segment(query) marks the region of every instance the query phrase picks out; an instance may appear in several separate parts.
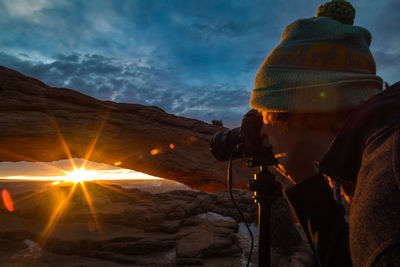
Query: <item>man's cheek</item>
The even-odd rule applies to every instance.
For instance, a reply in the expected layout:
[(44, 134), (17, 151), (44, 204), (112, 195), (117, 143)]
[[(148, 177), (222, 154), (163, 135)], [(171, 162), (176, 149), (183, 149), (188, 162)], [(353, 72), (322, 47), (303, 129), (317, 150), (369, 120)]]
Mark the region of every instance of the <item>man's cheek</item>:
[(275, 155), (278, 154), (286, 153), (289, 140), (287, 136), (286, 136), (282, 134), (279, 133), (275, 134), (270, 138), (270, 142), (272, 146), (272, 150)]
[(265, 138), (269, 144), (272, 148), (272, 152), (275, 154), (283, 153), (286, 152), (287, 144), (289, 137), (287, 131), (282, 130), (281, 127), (264, 124), (262, 128), (261, 133)]

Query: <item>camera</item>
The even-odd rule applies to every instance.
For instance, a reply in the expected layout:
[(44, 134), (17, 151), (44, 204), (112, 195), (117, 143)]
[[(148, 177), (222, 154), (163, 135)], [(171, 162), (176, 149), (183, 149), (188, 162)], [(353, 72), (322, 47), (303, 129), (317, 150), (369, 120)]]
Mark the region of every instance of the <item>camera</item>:
[(264, 144), (265, 138), (261, 137), (260, 133), (263, 122), (262, 115), (257, 111), (253, 109), (245, 114), (240, 127), (218, 132), (212, 137), (210, 144), (210, 149), (215, 158), (220, 161), (229, 161), (227, 171), (227, 179), (228, 189), (233, 203), (241, 215), (250, 234), (251, 240), (251, 246), (247, 266), (249, 265), (253, 246), (253, 236), (244, 216), (234, 199), (232, 192), (232, 160), (240, 158), (250, 158), (248, 161), (248, 167), (260, 166), (260, 170), (249, 183), (249, 189), (254, 192), (253, 198), (258, 205), (259, 212), (258, 225), (258, 239), (259, 251), (258, 260), (259, 266), (269, 266), (270, 258), (270, 254), (264, 251), (270, 251), (270, 213), (272, 201), (281, 195), (281, 186), (279, 182), (275, 181), (275, 176), (269, 172), (267, 166), (277, 165), (277, 162), (272, 152), (272, 147)]
[(263, 122), (262, 115), (256, 110), (252, 109), (245, 114), (242, 120), (241, 127), (239, 127), (218, 132), (212, 137), (210, 144), (210, 149), (215, 158), (220, 161), (227, 161), (231, 158), (232, 160), (240, 158), (251, 158), (254, 165), (276, 165), (276, 160), (272, 153), (271, 148), (264, 145), (264, 139), (260, 136), (260, 132)]

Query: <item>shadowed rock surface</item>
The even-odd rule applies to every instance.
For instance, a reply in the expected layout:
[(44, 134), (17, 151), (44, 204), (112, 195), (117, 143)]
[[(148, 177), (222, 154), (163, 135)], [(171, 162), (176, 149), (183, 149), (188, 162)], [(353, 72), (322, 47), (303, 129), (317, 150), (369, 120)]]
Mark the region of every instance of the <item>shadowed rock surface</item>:
[[(122, 162), (121, 167), (146, 173), (151, 175), (178, 181), (196, 189), (207, 191), (225, 190), (225, 173), (226, 163), (221, 163), (214, 159), (209, 150), (209, 141), (214, 133), (225, 128), (212, 125), (201, 121), (168, 114), (158, 107), (102, 101), (69, 89), (50, 87), (39, 81), (7, 68), (0, 66), (0, 161), (53, 161), (70, 158), (87, 158), (93, 161), (111, 164)], [(235, 163), (234, 174), (234, 185), (244, 188), (253, 171), (247, 169), (243, 161)]]
[[(0, 207), (0, 260), (4, 266), (154, 266), (185, 266), (192, 265), (215, 266), (243, 266), (244, 251), (248, 249), (249, 243), (239, 243), (238, 223), (242, 220), (230, 201), (228, 192), (224, 191), (215, 194), (186, 190), (173, 191), (157, 194), (153, 194), (137, 189), (125, 189), (120, 186), (86, 182), (85, 187), (90, 196), (94, 214), (88, 204), (82, 186), (78, 184), (65, 207), (61, 208), (71, 191), (72, 184), (61, 184), (49, 187), (35, 194), (28, 192), (19, 194), (13, 189), (18, 182), (12, 183), (2, 182), (0, 186), (9, 190), (14, 198), (14, 211), (11, 213)], [(274, 215), (272, 245), (289, 255), (292, 251), (284, 249), (302, 246), (302, 241), (292, 221), (287, 207), (278, 203), (273, 210)], [(248, 221), (255, 223), (257, 211), (248, 191), (235, 190), (233, 195)], [(55, 222), (54, 227), (48, 227), (51, 220)], [(55, 215), (57, 210), (63, 210), (62, 214)], [(252, 260), (258, 259), (256, 252)]]

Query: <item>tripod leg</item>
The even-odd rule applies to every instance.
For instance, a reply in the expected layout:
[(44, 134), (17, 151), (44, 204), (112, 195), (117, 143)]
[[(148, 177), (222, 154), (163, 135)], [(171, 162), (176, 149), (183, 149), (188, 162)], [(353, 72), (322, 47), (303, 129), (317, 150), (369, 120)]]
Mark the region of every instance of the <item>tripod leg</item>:
[(271, 259), (270, 248), (270, 214), (271, 202), (268, 200), (263, 200), (258, 203), (259, 214), (258, 217), (258, 227), (259, 231), (258, 236), (258, 267), (265, 267), (270, 266)]

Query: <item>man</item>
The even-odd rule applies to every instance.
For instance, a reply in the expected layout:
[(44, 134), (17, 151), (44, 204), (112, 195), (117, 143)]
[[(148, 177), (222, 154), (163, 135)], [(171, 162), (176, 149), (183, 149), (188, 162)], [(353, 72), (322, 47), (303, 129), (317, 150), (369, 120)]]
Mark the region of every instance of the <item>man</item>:
[[(382, 91), (382, 79), (376, 75), (375, 62), (369, 50), (371, 36), (368, 30), (353, 25), (355, 11), (351, 4), (342, 0), (334, 0), (321, 6), (315, 18), (299, 19), (285, 28), (278, 46), (270, 53), (257, 72), (250, 102), (251, 107), (263, 113), (264, 123), (261, 134), (268, 138), (280, 166), (279, 171), (293, 183), (285, 192), (287, 198), (314, 248), (317, 262), (322, 266), (400, 266), (400, 83)], [(334, 198), (328, 180), (340, 181), (343, 193), (351, 203), (349, 225), (344, 218), (344, 209)]]

